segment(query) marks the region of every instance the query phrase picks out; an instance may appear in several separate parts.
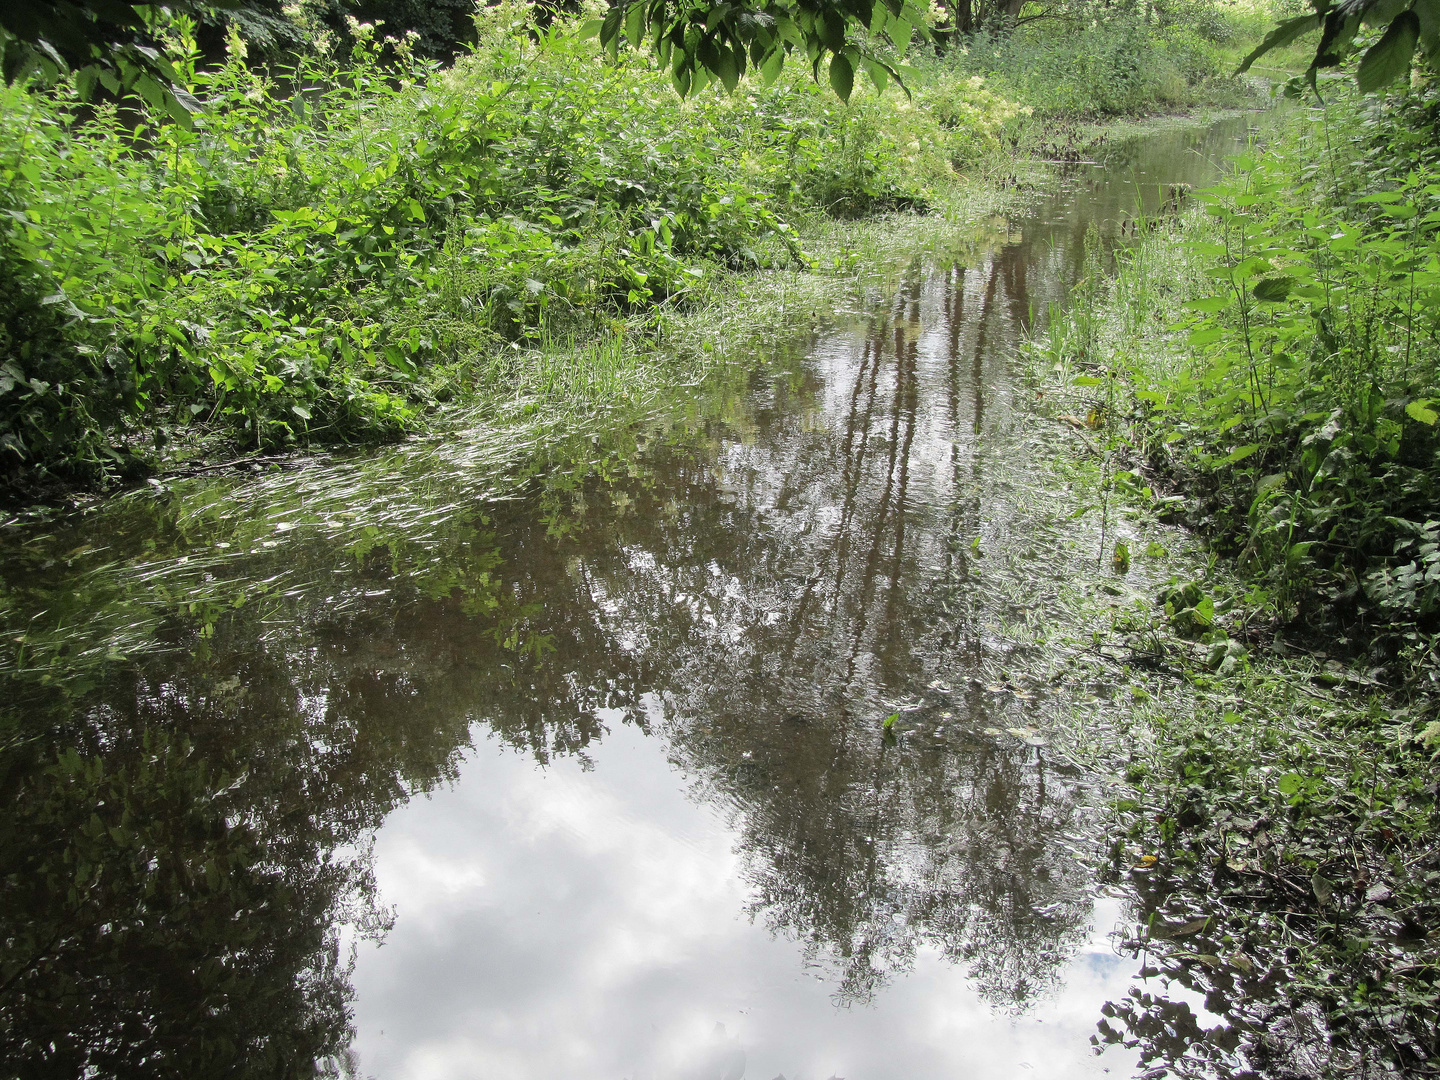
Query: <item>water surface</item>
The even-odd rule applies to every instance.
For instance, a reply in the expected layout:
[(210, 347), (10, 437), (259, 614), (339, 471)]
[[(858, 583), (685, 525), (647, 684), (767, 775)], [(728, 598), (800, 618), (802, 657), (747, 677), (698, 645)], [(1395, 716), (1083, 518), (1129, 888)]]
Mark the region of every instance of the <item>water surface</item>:
[(1018, 351), (1033, 319), (1064, 298), (1097, 240), (1122, 240), (1137, 205), (1159, 212), (1183, 185), (1207, 182), (1246, 131), (1241, 118), (1207, 129), (1179, 128), (1113, 147), (1021, 214), (909, 262), (898, 290), (601, 436), (518, 445), (476, 433), (247, 479), (187, 481), (83, 514), (4, 530), (5, 669), (15, 687), (3, 739), (12, 818), (1, 841), (7, 883), (0, 1056), (54, 1073), (198, 1073), (227, 1060), (279, 1076), (310, 1060), (373, 1077), (893, 1078), (1129, 1075), (1135, 1058), (1090, 1047), (1101, 1004), (1126, 992), (1137, 972), (1105, 937), (1124, 913), (1124, 894), (1097, 885), (1094, 782), (1053, 745), (1057, 733), (1104, 710), (1104, 688), (1067, 675), (1060, 633), (1097, 595), (1117, 604), (1154, 586), (1143, 562), (1121, 581), (1104, 558), (1117, 523), (1082, 513), (1059, 465), (1081, 449), (1074, 434), (1033, 409), (1044, 389)]

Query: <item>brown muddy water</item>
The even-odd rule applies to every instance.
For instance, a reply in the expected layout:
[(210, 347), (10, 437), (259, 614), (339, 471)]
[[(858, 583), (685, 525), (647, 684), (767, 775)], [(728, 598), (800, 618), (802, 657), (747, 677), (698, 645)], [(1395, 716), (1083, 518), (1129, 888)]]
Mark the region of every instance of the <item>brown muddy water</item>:
[(1104, 736), (1110, 689), (1066, 666), (1091, 610), (1149, 595), (1166, 566), (1142, 558), (1123, 580), (1102, 553), (1134, 524), (1091, 510), (1071, 468), (1078, 437), (1034, 408), (1044, 389), (1019, 348), (1034, 318), (1065, 297), (1085, 258), (1087, 230), (1116, 240), (1137, 207), (1160, 210), (1176, 184), (1205, 184), (1246, 137), (1245, 118), (1125, 142), (1059, 178), (1054, 193), (947, 254), (916, 256), (896, 293), (857, 305), (798, 345), (779, 346), (602, 435), (529, 441), (472, 432), (250, 478), (189, 480), (3, 530), (4, 715), (0, 1056), (12, 1076), (290, 1076), (312, 1069), (397, 1080), (512, 1078), (906, 1080), (1133, 1075), (1134, 1052), (1091, 1046), (1103, 1005), (1137, 986), (1138, 964), (1111, 946), (1131, 909), (1123, 886), (1100, 884), (1097, 815), (1106, 780), (1078, 767), (1064, 747)]

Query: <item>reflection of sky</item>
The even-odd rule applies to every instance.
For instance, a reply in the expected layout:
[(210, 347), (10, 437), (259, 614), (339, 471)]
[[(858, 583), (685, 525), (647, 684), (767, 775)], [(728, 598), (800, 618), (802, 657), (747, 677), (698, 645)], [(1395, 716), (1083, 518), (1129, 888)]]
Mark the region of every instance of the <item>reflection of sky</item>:
[(396, 906), (397, 922), (383, 947), (362, 949), (355, 974), (360, 1071), (379, 1080), (490, 1078), (770, 1079), (782, 1073), (788, 1080), (1061, 1077), (1128, 1073), (1120, 1056), (1093, 1057), (1088, 1041), (1104, 1001), (1124, 994), (1135, 966), (1110, 952), (1102, 937), (1114, 916), (1098, 917), (1096, 940), (1072, 959), (1059, 994), (1018, 1019), (995, 1014), (970, 990), (963, 970), (923, 946), (911, 973), (898, 976), (871, 1007), (836, 1008), (823, 969), (805, 969), (799, 944), (774, 937), (742, 916), (748, 899), (726, 814), (694, 803), (664, 755), (664, 745), (612, 720), (610, 734), (592, 749), (593, 770), (567, 759), (545, 768), (482, 741), (454, 786), (401, 808), (388, 819), (375, 850), (381, 899)]
[[(1210, 138), (1181, 132), (1151, 140), (1152, 176), (1141, 159), (1086, 178), (971, 262), (916, 269), (887, 314), (826, 336), (807, 357), (805, 389), (764, 381), (705, 467), (732, 520), (697, 483), (694, 513), (710, 532), (688, 539), (663, 522), (647, 531), (615, 510), (616, 534), (630, 537), (619, 571), (599, 548), (573, 567), (604, 623), (597, 666), (630, 652), (679, 703), (677, 715), (716, 720), (715, 746), (669, 748), (707, 774), (689, 782), (668, 761), (666, 744), (608, 718), (610, 734), (587, 748), (588, 761), (561, 760), (546, 769), (480, 741), (454, 787), (394, 811), (375, 849), (381, 897), (399, 916), (386, 945), (361, 952), (355, 975), (360, 1070), (380, 1080), (623, 1078), (630, 1080), (826, 1080), (1060, 1078), (1130, 1072), (1134, 1057), (1090, 1053), (1101, 1004), (1126, 993), (1137, 965), (1113, 955), (1102, 935), (1115, 921), (1114, 905), (1094, 919), (1101, 932), (1066, 960), (1052, 996), (1018, 1017), (992, 1013), (961, 968), (939, 953), (940, 928), (920, 928), (913, 962), (890, 968), (872, 1004), (836, 1007), (837, 967), (806, 963), (802, 944), (767, 932), (764, 919), (809, 934), (808, 903), (830, 905), (814, 930), (826, 947), (864, 958), (890, 894), (925, 905), (990, 900), (988, 949), (1030, 939), (1063, 954), (1072, 947), (1063, 934), (1007, 935), (1007, 902), (1066, 896), (1069, 890), (1006, 876), (1007, 828), (1039, 828), (1038, 845), (1054, 845), (1041, 811), (1063, 818), (1065, 799), (1036, 790), (1035, 806), (996, 808), (981, 800), (948, 815), (933, 790), (958, 758), (912, 774), (895, 826), (943, 822), (961, 831), (975, 875), (905, 882), (916, 867), (882, 844), (871, 867), (865, 841), (826, 847), (836, 828), (859, 828), (863, 819), (828, 801), (851, 797), (878, 766), (808, 691), (819, 685), (870, 695), (917, 691), (958, 649), (933, 640), (934, 580), (963, 563), (966, 596), (979, 614), (955, 616), (956, 642), (992, 632), (1004, 572), (951, 557), (971, 539), (1000, 554), (1006, 531), (1035, 542), (1027, 501), (1054, 479), (1030, 469), (1043, 456), (1039, 428), (1016, 424), (1010, 363), (1027, 317), (1064, 297), (1085, 256), (1085, 230), (1093, 220), (1112, 230), (1142, 188), (1156, 204), (1159, 184)], [(755, 737), (746, 716), (797, 714), (836, 722), (833, 741), (799, 735), (785, 748)], [(730, 771), (755, 751), (755, 775), (813, 787), (817, 813), (796, 813), (801, 801), (749, 790)], [(1051, 601), (1070, 564), (1053, 551), (1048, 570), (1027, 563), (1014, 572), (1025, 605)], [(750, 922), (752, 864), (777, 859), (773, 910)], [(1035, 978), (1049, 960), (1009, 952), (1000, 974)], [(743, 806), (697, 806), (700, 784)], [(843, 880), (875, 887), (850, 910)], [(689, 491), (683, 465), (665, 480)], [(632, 492), (615, 490), (616, 508), (631, 506)], [(977, 780), (960, 768), (949, 782)]]

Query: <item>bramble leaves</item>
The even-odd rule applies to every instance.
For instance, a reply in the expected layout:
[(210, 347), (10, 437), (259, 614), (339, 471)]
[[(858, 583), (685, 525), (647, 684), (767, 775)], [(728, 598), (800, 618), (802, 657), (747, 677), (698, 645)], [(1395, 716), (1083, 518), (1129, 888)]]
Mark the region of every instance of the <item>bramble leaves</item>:
[(1417, 399), (1406, 404), (1405, 411), (1410, 418), (1430, 426), (1435, 426), (1440, 419), (1440, 414), (1435, 409), (1432, 402), (1422, 399)]
[(1294, 278), (1282, 276), (1264, 279), (1256, 283), (1252, 290), (1252, 295), (1258, 300), (1265, 302), (1282, 302), (1288, 297), (1294, 284)]

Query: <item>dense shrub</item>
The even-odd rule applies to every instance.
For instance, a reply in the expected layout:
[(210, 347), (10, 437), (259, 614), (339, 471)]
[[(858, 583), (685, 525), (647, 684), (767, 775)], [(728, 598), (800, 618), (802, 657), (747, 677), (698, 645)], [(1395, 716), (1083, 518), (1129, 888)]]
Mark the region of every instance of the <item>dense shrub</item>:
[(604, 341), (616, 323), (707, 297), (723, 273), (779, 262), (806, 264), (794, 224), (820, 213), (843, 217), (924, 206), (962, 170), (1012, 148), (1032, 106), (1045, 114), (1123, 111), (1171, 99), (1210, 69), (1168, 60), (1185, 50), (1141, 20), (1116, 18), (1067, 35), (976, 39), (969, 52), (912, 68), (913, 96), (858, 87), (847, 105), (795, 63), (771, 86), (747, 79), (735, 94), (699, 93), (682, 102), (646, 54), (609, 59), (566, 24), (538, 34), (527, 6), (511, 3), (477, 9), (474, 50), (441, 71), (413, 35), (391, 40), (351, 17), (344, 36), (271, 78), (262, 73), (233, 25), (224, 62), (207, 66), (184, 19), (171, 23), (168, 49), (190, 91), (207, 106), (189, 131), (134, 100), (99, 107), (81, 102), (73, 85), (6, 87), (0, 109), (0, 485), (17, 491), (58, 479), (91, 483), (135, 469), (169, 439), (226, 431), (236, 446), (270, 450), (304, 442), (390, 439), (413, 427), (438, 394), (505, 396), (507, 375), (542, 341)]
[(684, 302), (720, 270), (804, 258), (783, 215), (822, 209), (845, 214), (923, 202), (926, 185), (947, 179), (950, 140), (956, 156), (995, 138), (1004, 110), (967, 114), (952, 100), (945, 126), (898, 95), (861, 94), (849, 109), (794, 70), (773, 87), (679, 102), (664, 75), (634, 57), (604, 63), (594, 45), (560, 32), (533, 43), (513, 9), (492, 9), (481, 20), (483, 47), (448, 71), (437, 71), (398, 48), (400, 67), (381, 68), (382, 44), (362, 25), (346, 64), (311, 58), (276, 83), (247, 67), (244, 44), (233, 34), (227, 64), (200, 70), (185, 24), (177, 24), (172, 48), (207, 110), (193, 132), (153, 119), (140, 105), (91, 109), (65, 84), (46, 92), (9, 87), (0, 120), (5, 215), (0, 224), (4, 348), (0, 408), (4, 469), (11, 484), (61, 473), (87, 480), (115, 470), (143, 442), (190, 423), (228, 424), (242, 443), (269, 449), (305, 439), (385, 439), (413, 424), (436, 368), (475, 361), (505, 343), (602, 332), (610, 319)]

